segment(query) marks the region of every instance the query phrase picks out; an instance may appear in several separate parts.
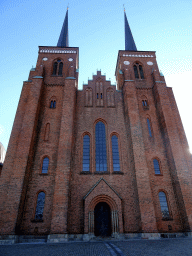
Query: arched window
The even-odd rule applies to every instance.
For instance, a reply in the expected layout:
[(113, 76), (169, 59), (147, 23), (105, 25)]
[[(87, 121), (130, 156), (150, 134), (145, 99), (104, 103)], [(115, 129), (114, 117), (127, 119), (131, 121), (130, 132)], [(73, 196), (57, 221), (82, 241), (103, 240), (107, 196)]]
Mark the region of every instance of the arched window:
[(50, 107), (51, 108), (56, 108), (56, 100), (51, 100)]
[(46, 157), (43, 159), (42, 170), (42, 172), (40, 173), (44, 174), (48, 173), (49, 159), (50, 158)]
[(58, 75), (62, 75), (63, 63), (61, 61), (59, 64), (59, 68)]
[(161, 209), (163, 219), (164, 218), (169, 218), (170, 216), (168, 206), (166, 197), (165, 193), (161, 191), (160, 193), (159, 191), (159, 198)]
[(45, 193), (43, 192), (39, 192), (37, 199), (36, 210), (35, 215), (35, 219), (38, 220), (42, 220), (43, 218), (43, 214), (45, 199)]
[(153, 162), (155, 174), (161, 174), (159, 163), (160, 162), (156, 159), (153, 159)]
[(152, 137), (152, 133), (151, 126), (149, 118), (147, 118), (147, 124), (148, 128), (149, 136)]
[(138, 63), (135, 63), (133, 67), (134, 69), (135, 78), (138, 79), (144, 79), (144, 75), (142, 66)]
[(88, 171), (89, 173), (90, 169), (90, 137), (87, 135), (86, 134), (83, 138), (83, 171)]
[(106, 143), (106, 136), (105, 127), (104, 123), (100, 121), (100, 122), (97, 123), (95, 129), (95, 156), (96, 170), (97, 172), (102, 171), (100, 172), (107, 171), (107, 160)]
[(62, 74), (63, 64), (59, 58), (58, 60), (54, 62), (53, 67), (53, 75), (57, 75), (61, 76)]
[(147, 107), (148, 105), (148, 104), (147, 100), (142, 100), (142, 103), (143, 107)]
[(58, 63), (56, 62), (54, 62), (53, 67), (53, 75), (56, 75), (57, 73), (57, 69)]
[(111, 138), (112, 144), (112, 149), (113, 165), (113, 171), (120, 171), (120, 165), (119, 156), (118, 141), (118, 137), (115, 135), (114, 134)]

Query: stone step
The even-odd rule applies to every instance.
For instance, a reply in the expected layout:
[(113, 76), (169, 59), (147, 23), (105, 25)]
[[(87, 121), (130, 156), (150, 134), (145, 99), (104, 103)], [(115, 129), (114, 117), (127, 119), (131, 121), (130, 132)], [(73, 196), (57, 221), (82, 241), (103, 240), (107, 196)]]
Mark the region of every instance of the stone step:
[(47, 241), (47, 236), (42, 236), (26, 235), (21, 235), (23, 236), (19, 236), (18, 239), (18, 243), (46, 243)]

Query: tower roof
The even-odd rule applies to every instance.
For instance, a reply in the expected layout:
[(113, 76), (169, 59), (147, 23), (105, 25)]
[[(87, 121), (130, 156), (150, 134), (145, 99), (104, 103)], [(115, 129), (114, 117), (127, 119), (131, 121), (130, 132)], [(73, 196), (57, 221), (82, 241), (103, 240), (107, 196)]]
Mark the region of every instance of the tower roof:
[(59, 39), (57, 45), (57, 47), (69, 47), (68, 31), (68, 7), (67, 9), (65, 19), (63, 24)]
[(124, 9), (124, 13), (125, 29), (125, 50), (132, 51), (137, 51), (137, 49), (132, 35), (131, 30), (129, 26), (129, 25), (125, 11)]

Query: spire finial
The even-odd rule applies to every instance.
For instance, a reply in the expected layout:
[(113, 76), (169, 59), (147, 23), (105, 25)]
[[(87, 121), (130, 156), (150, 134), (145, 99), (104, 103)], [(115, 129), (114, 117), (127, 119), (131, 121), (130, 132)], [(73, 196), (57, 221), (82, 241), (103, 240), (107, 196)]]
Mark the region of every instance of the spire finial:
[(124, 13), (125, 29), (125, 50), (132, 51), (137, 51), (137, 49), (132, 35), (131, 30), (129, 26), (125, 10), (125, 7), (124, 9)]
[(69, 4), (68, 4), (65, 18), (62, 29), (60, 35), (57, 45), (57, 47), (69, 47), (68, 32), (68, 12)]

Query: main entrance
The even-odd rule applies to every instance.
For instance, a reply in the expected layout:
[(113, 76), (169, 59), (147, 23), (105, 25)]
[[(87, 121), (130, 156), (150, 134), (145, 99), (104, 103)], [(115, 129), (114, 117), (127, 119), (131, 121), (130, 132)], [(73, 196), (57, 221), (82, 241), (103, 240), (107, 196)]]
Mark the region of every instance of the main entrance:
[(104, 237), (107, 236), (111, 236), (112, 229), (111, 228), (111, 212), (110, 208), (108, 204), (104, 202), (101, 202), (96, 205), (94, 210), (95, 228), (95, 236), (100, 236)]

